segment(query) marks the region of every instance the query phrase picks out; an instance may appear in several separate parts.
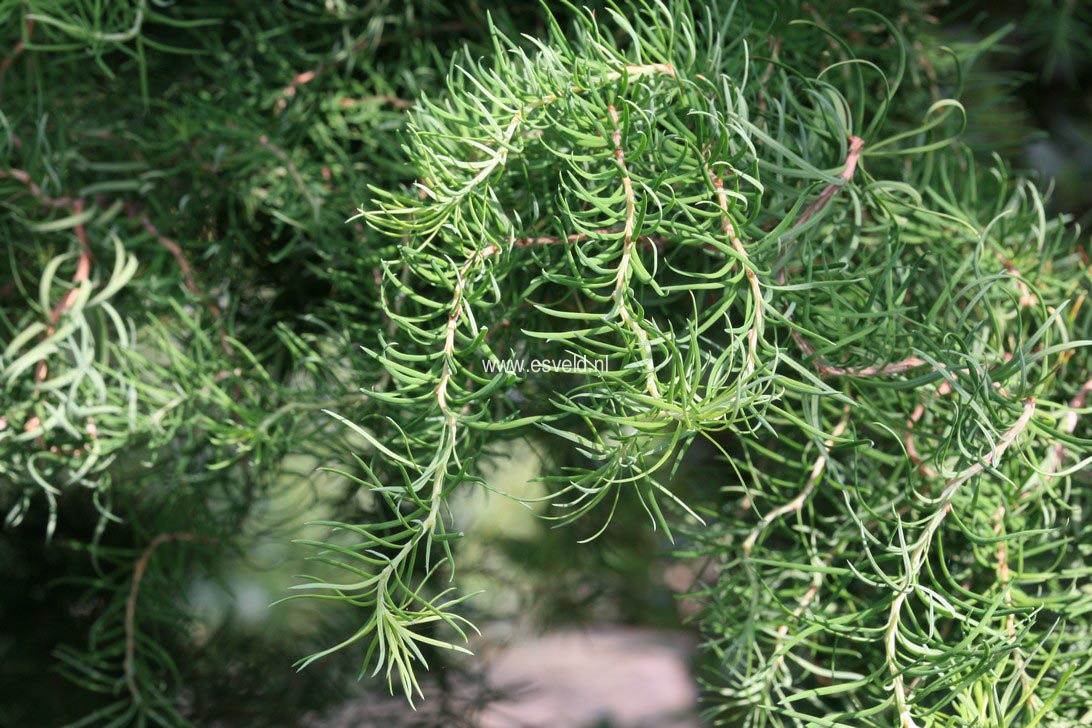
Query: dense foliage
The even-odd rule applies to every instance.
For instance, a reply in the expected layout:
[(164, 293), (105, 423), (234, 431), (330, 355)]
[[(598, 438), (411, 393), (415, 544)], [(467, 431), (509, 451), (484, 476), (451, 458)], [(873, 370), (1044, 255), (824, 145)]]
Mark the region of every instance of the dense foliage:
[[(423, 669), (466, 644), (474, 595), (460, 586), (461, 523), (450, 507), (513, 439), (528, 439), (545, 455), (545, 496), (526, 505), (594, 540), (633, 501), (684, 556), (713, 565), (696, 584), (709, 718), (724, 725), (1081, 726), (1092, 714), (1088, 489), (1092, 275), (1075, 226), (1048, 213), (1042, 187), (996, 156), (1022, 127), (977, 98), (1001, 83), (980, 66), (999, 36), (944, 47), (929, 6), (913, 1), (832, 2), (646, 2), (629, 7), (534, 9), (534, 14), (414, 4), (0, 2), (0, 195), (7, 266), (0, 268), (1, 501), (7, 516), (0, 566), (17, 584), (32, 557), (54, 559), (57, 619), (80, 627), (54, 651), (57, 667), (86, 697), (72, 703), (84, 725), (182, 724), (220, 710), (213, 690), (193, 692), (194, 676), (228, 675), (226, 691), (263, 693), (295, 658), (305, 674), (340, 675), (342, 655), (416, 701)], [(278, 610), (296, 620), (336, 620), (298, 644), (220, 640), (187, 605), (194, 579), (217, 582), (229, 560), (248, 561), (303, 534), (312, 566)], [(313, 484), (323, 519), (305, 533), (296, 522), (300, 480)], [(717, 452), (713, 466), (685, 458), (692, 445)], [(1062, 9), (1067, 29), (1087, 20), (1072, 3)], [(0, 719), (32, 721), (13, 698)], [(256, 658), (231, 664), (233, 648)]]

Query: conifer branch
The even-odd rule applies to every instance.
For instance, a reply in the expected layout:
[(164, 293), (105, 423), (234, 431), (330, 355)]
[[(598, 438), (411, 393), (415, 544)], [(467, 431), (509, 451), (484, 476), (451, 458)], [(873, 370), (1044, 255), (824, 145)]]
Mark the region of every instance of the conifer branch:
[[(758, 539), (771, 523), (782, 517), (798, 511), (804, 506), (815, 487), (820, 480), (827, 463), (827, 456), (824, 452), (814, 460), (805, 485), (795, 497), (767, 513), (755, 527), (740, 546), (744, 556), (750, 555)], [(845, 409), (845, 414), (831, 433), (831, 438), (825, 441), (824, 446), (828, 448), (833, 447), (835, 440), (842, 435), (849, 421), (849, 405)]]
[(614, 286), (611, 296), (623, 324), (631, 331), (638, 342), (644, 362), (646, 386), (649, 395), (655, 399), (660, 399), (660, 392), (656, 377), (655, 365), (647, 332), (640, 325), (630, 312), (626, 300), (632, 273), (631, 262), (636, 242), (635, 220), (636, 216), (636, 199), (622, 147), (622, 135), (619, 117), (614, 105), (608, 105), (607, 109), (613, 126), (611, 137), (615, 156), (619, 169), (625, 204), (624, 226), (622, 231), (623, 247), (615, 278)]
[(138, 600), (141, 585), (152, 557), (161, 546), (171, 543), (192, 542), (214, 543), (213, 538), (187, 532), (159, 533), (141, 553), (135, 564), (125, 605), (125, 616), (124, 623), (125, 645), (123, 666), (126, 685), (134, 701), (138, 704), (144, 701), (137, 683), (136, 668), (136, 653), (137, 631), (136, 619)]
[(743, 376), (748, 377), (754, 372), (758, 359), (758, 343), (762, 335), (765, 318), (765, 301), (759, 279), (752, 266), (751, 260), (737, 234), (729, 213), (730, 208), (723, 179), (714, 173), (711, 168), (707, 170), (712, 179), (716, 193), (718, 206), (722, 213), (722, 230), (733, 248), (739, 255), (751, 290), (752, 304), (754, 308), (753, 320), (746, 335), (748, 343), (748, 363)]
[(917, 585), (917, 581), (934, 537), (950, 511), (952, 498), (962, 485), (989, 468), (994, 468), (1004, 454), (1026, 430), (1035, 412), (1036, 402), (1034, 398), (1028, 398), (1024, 403), (1020, 417), (1001, 437), (996, 446), (977, 461), (947, 481), (944, 489), (937, 499), (935, 512), (927, 521), (908, 558), (906, 572), (898, 583), (898, 592), (890, 607), (888, 621), (885, 630), (885, 642), (888, 666), (892, 677), (891, 688), (895, 701), (901, 728), (917, 728), (918, 724), (913, 717), (902, 671), (898, 663), (898, 651), (900, 616), (907, 598)]
[[(320, 536), (301, 540), (310, 565), (288, 598), (346, 607), (346, 635), (298, 661), (302, 681), (330, 682), (323, 657), (344, 649), (359, 657), (360, 673), (415, 701), (430, 690), (419, 677), (468, 643), (459, 509), (452, 501), (480, 486), (500, 490), (483, 465), (517, 438), (542, 451), (540, 517), (583, 529), (574, 539), (616, 538), (630, 498), (662, 546), (712, 565), (699, 590), (703, 697), (708, 723), (749, 728), (805, 725), (1077, 725), (1088, 716), (1092, 598), (1087, 560), (1090, 354), (1087, 259), (1075, 229), (1050, 214), (1045, 192), (989, 152), (1022, 146), (1027, 135), (975, 127), (990, 113), (977, 89), (1004, 88), (985, 62), (1000, 36), (951, 44), (924, 6), (887, 0), (847, 13), (791, 2), (654, 0), (587, 11), (565, 3), (527, 23), (514, 8), (488, 16), (486, 5), (275, 3), (249, 14), (227, 5), (76, 1), (43, 5), (0, 0), (4, 111), (0, 124), (3, 254), (0, 270), (0, 496), (9, 530), (43, 524), (46, 539), (90, 556), (78, 582), (94, 623), (81, 640), (57, 648), (60, 670), (95, 704), (83, 724), (208, 723), (206, 682), (274, 694), (290, 635), (267, 658), (219, 680), (234, 644), (191, 629), (174, 581), (148, 576), (162, 544), (205, 542), (186, 522), (246, 554), (256, 538), (290, 540), (297, 525), (269, 524), (271, 507), (313, 492)], [(190, 546), (172, 553), (181, 573), (221, 577), (225, 561)], [(139, 534), (159, 534), (141, 553), (108, 545), (143, 541)], [(313, 487), (310, 463), (339, 487)], [(713, 457), (691, 457), (697, 439), (714, 447)]]

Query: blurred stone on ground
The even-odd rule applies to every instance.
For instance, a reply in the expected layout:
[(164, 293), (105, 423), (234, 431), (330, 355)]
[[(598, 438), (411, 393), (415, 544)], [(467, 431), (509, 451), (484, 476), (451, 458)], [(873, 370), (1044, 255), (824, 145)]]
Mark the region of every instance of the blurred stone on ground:
[(490, 680), (495, 689), (507, 698), (491, 703), (481, 715), (480, 728), (524, 728), (609, 726), (613, 728), (696, 728), (697, 688), (690, 674), (689, 663), (694, 646), (687, 634), (617, 627), (592, 630), (558, 632), (512, 644), (488, 656)]
[(685, 633), (597, 624), (582, 631), (570, 630), (512, 639), (507, 645), (474, 644), (476, 655), (467, 661), (483, 670), (481, 683), (452, 675), (444, 676), (449, 685), (463, 684), (444, 697), (427, 676), (422, 676), (426, 699), (417, 701), (417, 711), (410, 709), (400, 697), (370, 695), (353, 699), (320, 717), (312, 716), (301, 724), (310, 728), (401, 728), (405, 727), (500, 728), (698, 728), (696, 687), (688, 667), (695, 648), (693, 637)]

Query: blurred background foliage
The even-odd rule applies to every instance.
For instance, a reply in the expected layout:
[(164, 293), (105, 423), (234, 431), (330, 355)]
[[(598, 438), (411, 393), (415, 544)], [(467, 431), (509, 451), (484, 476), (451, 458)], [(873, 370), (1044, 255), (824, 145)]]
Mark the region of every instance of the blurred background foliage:
[[(449, 60), (460, 47), (485, 48), (489, 18), (510, 33), (542, 34), (542, 12), (537, 2), (304, 0), (213, 2), (0, 0), (0, 346), (22, 329), (33, 287), (73, 234), (86, 237), (98, 265), (113, 265), (112, 229), (144, 268), (114, 293), (118, 306), (144, 314), (114, 329), (109, 312), (90, 319), (96, 336), (87, 349), (71, 349), (71, 371), (128, 335), (168, 342), (176, 357), (135, 350), (161, 378), (118, 402), (91, 381), (77, 421), (26, 408), (42, 378), (7, 376), (0, 404), (0, 512), (9, 515), (0, 539), (0, 726), (54, 726), (92, 715), (87, 726), (137, 720), (114, 694), (119, 674), (126, 674), (124, 628), (134, 567), (159, 534), (191, 533), (196, 540), (162, 543), (148, 561), (138, 595), (140, 631), (162, 650), (148, 650), (141, 693), (160, 704), (151, 715), (206, 725), (289, 725), (382, 686), (356, 682), (356, 656), (335, 653), (318, 668), (295, 673), (291, 662), (351, 629), (349, 616), (297, 601), (267, 609), (293, 582), (302, 552), (288, 541), (306, 535), (305, 521), (383, 509), (350, 491), (347, 479), (317, 466), (352, 471), (347, 445), (330, 433), (320, 408), (334, 406), (349, 415), (360, 405), (356, 344), (385, 323), (375, 317), (376, 271), (363, 265), (360, 247), (391, 244), (347, 221), (370, 185), (391, 186), (407, 181), (396, 137), (408, 104), (423, 94), (441, 94)], [(1035, 169), (1054, 184), (1053, 209), (1092, 223), (1092, 6), (1079, 0), (953, 0), (948, 3), (895, 2), (927, 29), (916, 51), (945, 63), (940, 47), (992, 43), (965, 71), (970, 138), (982, 153), (1000, 152), (1018, 167)], [(592, 544), (574, 545), (599, 528), (593, 520), (555, 531), (518, 506), (479, 492), (457, 503), (460, 521), (477, 524), (463, 548), (467, 585), (489, 590), (470, 604), (480, 622), (509, 623), (511, 635), (565, 625), (625, 624), (685, 629), (693, 606), (678, 598), (702, 578), (701, 564), (678, 562), (636, 503), (623, 503), (610, 529)], [(97, 410), (126, 413), (134, 400), (159, 404), (137, 414), (141, 443), (104, 430), (93, 437), (102, 457), (88, 473), (74, 473), (65, 453), (82, 446)], [(542, 453), (519, 441), (497, 456), (490, 484), (527, 496)], [(433, 672), (426, 693), (457, 690), (476, 699), (449, 702), (451, 724), (468, 723), (489, 695), (466, 687), (477, 678), (468, 666)], [(50, 454), (31, 463), (42, 478), (71, 477), (83, 487), (46, 495), (24, 480), (23, 442), (39, 437)], [(700, 451), (676, 479), (681, 492), (711, 488)], [(848, 4), (813, 1), (803, 11), (821, 15)], [(68, 260), (54, 274), (71, 277), (78, 261)], [(54, 429), (26, 427), (36, 417)]]
[(1038, 170), (1044, 181), (1054, 181), (1054, 192), (1050, 205), (1055, 212), (1070, 214), (1087, 229), (1092, 209), (1092, 191), (1085, 181), (1092, 164), (1092, 4), (1079, 0), (1003, 0), (999, 2), (950, 2), (937, 25), (943, 36), (957, 42), (968, 37), (999, 37), (999, 43), (979, 63), (987, 83), (969, 89), (968, 100), (979, 113), (970, 115), (974, 121), (971, 132), (980, 136), (995, 150), (1001, 151), (1019, 167)]

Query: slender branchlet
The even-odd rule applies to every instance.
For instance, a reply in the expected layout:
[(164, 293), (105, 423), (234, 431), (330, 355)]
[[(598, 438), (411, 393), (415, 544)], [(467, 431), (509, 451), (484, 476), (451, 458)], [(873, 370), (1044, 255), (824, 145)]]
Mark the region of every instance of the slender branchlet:
[(0, 498), (9, 530), (40, 524), (53, 546), (88, 555), (79, 607), (94, 615), (85, 640), (57, 647), (62, 672), (102, 702), (81, 724), (190, 725), (208, 696), (182, 688), (189, 676), (231, 668), (230, 687), (280, 674), (284, 645), (254, 673), (236, 670), (229, 640), (210, 640), (181, 588), (219, 579), (256, 545), (301, 536), (301, 511), (323, 514), (298, 543), (308, 566), (280, 608), (288, 624), (316, 623), (310, 609), (341, 605), (338, 636), (298, 661), (302, 680), (329, 681), (324, 656), (351, 651), (364, 677), (415, 702), (430, 691), (421, 676), (472, 645), (463, 531), (475, 528), (463, 495), (505, 488), (488, 465), (519, 438), (541, 453), (534, 513), (591, 541), (635, 511), (675, 554), (710, 565), (687, 605), (698, 605), (705, 718), (712, 724), (747, 728), (1083, 725), (1092, 701), (1092, 604), (1089, 404), (1092, 391), (1090, 268), (1076, 228), (1050, 215), (1046, 193), (990, 152), (1024, 145), (1026, 135), (996, 142), (979, 89), (1006, 87), (982, 63), (998, 36), (976, 43), (939, 38), (934, 3), (876, 0), (860, 11), (793, 0), (659, 0), (597, 7), (544, 3), (535, 23), (495, 2), (266, 3), (257, 14), (231, 4), (0, 0), (0, 236)]

